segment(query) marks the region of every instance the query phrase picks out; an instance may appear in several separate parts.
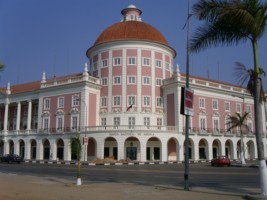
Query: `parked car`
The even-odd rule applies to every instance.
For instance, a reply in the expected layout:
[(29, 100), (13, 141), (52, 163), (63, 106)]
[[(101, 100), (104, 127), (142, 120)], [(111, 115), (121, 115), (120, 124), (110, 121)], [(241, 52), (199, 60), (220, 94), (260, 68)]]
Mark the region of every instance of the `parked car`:
[(10, 163), (17, 162), (19, 165), (22, 161), (23, 163), (23, 158), (20, 156), (16, 154), (5, 154), (5, 155), (1, 157), (1, 161), (4, 162)]
[(217, 157), (211, 160), (211, 166), (222, 166), (227, 165), (229, 167), (231, 164), (230, 159), (228, 157), (224, 156), (217, 156)]

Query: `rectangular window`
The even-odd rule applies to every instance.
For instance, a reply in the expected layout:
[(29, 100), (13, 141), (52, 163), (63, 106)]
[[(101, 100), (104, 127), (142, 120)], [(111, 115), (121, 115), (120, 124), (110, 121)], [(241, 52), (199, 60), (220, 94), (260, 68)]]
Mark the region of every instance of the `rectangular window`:
[(98, 66), (98, 63), (96, 62), (93, 63), (94, 70), (97, 70)]
[(156, 84), (157, 86), (161, 86), (162, 84), (162, 79), (157, 78), (156, 80)]
[(161, 129), (162, 125), (162, 118), (157, 118), (157, 128), (160, 129)]
[(145, 96), (144, 99), (143, 103), (145, 103), (142, 105), (146, 106), (150, 106), (150, 97), (149, 96)]
[(106, 97), (102, 97), (101, 100), (101, 107), (107, 107), (107, 98)]
[(156, 106), (158, 107), (162, 107), (163, 106), (163, 102), (162, 97), (157, 97), (156, 100)]
[(114, 58), (113, 61), (113, 65), (116, 66), (120, 66), (121, 64), (121, 59), (119, 58)]
[(101, 118), (101, 124), (102, 126), (106, 126), (106, 118)]
[(212, 106), (213, 110), (218, 110), (218, 100), (212, 100)]
[(72, 98), (72, 106), (79, 106), (79, 96), (77, 95), (73, 95)]
[(78, 127), (78, 117), (77, 116), (73, 116), (72, 119), (72, 129), (77, 129)]
[(156, 67), (157, 67), (161, 68), (162, 66), (162, 61), (160, 60), (156, 60)]
[(114, 117), (114, 129), (118, 129), (118, 128), (120, 125), (120, 118), (118, 117)]
[(206, 119), (204, 118), (200, 118), (200, 129), (203, 130), (201, 131), (206, 130)]
[(45, 98), (44, 101), (44, 110), (50, 109), (50, 99), (49, 98)]
[(102, 60), (102, 67), (107, 67), (108, 65), (108, 60)]
[(48, 118), (44, 118), (43, 125), (44, 125), (43, 129), (46, 130), (50, 129), (49, 128), (49, 119)]
[(149, 85), (150, 83), (150, 77), (143, 77), (143, 84), (145, 85)]
[(165, 65), (166, 70), (169, 70), (170, 68), (170, 64), (166, 62)]
[(205, 108), (205, 99), (203, 98), (199, 98), (199, 108)]
[(230, 102), (225, 102), (225, 111), (230, 112)]
[(129, 117), (128, 120), (129, 129), (134, 129), (135, 127), (135, 117)]
[(121, 77), (120, 76), (117, 76), (113, 77), (113, 84), (116, 85), (120, 85), (121, 83)]
[(247, 113), (251, 113), (251, 106), (250, 105), (246, 105), (246, 111)]
[(23, 115), (26, 116), (28, 115), (28, 107), (26, 105), (23, 110)]
[(135, 96), (128, 96), (128, 103), (129, 107), (131, 105), (136, 105), (135, 102)]
[(128, 60), (128, 64), (131, 65), (136, 65), (136, 58), (134, 57), (129, 57)]
[(128, 79), (128, 84), (136, 84), (136, 77), (134, 76), (129, 76)]
[(253, 127), (252, 122), (249, 121), (248, 123), (247, 121), (247, 125), (249, 129), (249, 132), (253, 132)]
[(120, 106), (120, 96), (114, 96), (113, 99), (113, 105), (116, 106)]
[(64, 108), (64, 97), (58, 97), (58, 108)]
[(150, 59), (148, 58), (143, 58), (143, 65), (146, 66), (150, 66)]
[(241, 105), (242, 104), (238, 103), (236, 105), (236, 111), (237, 113), (241, 113)]
[(108, 84), (107, 78), (102, 78), (102, 86), (107, 86)]
[(57, 120), (57, 130), (60, 130), (61, 131), (63, 127), (63, 118), (62, 117), (58, 117)]
[(146, 128), (149, 129), (150, 127), (150, 118), (148, 117), (144, 117), (144, 126), (148, 127)]
[(215, 131), (219, 131), (219, 120), (218, 119), (214, 119), (213, 122), (213, 130)]

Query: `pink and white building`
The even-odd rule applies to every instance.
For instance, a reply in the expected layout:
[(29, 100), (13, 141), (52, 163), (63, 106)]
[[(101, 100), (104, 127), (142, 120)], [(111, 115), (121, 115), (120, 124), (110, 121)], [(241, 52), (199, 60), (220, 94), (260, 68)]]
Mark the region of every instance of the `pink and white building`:
[[(170, 46), (165, 38), (157, 29), (141, 20), (142, 11), (131, 5), (121, 11), (122, 21), (114, 24), (103, 31), (96, 40), (93, 46), (88, 49), (86, 54), (90, 62), (90, 68), (85, 64), (83, 73), (48, 79), (44, 73), (40, 81), (10, 86), (1, 89), (0, 100), (0, 154), (13, 153), (20, 154), (27, 160), (54, 160), (72, 161), (70, 139), (78, 134), (82, 138), (88, 138), (88, 144), (83, 145), (82, 161), (90, 161), (98, 158), (113, 157), (117, 160), (128, 159), (135, 161), (184, 161), (185, 117), (180, 114), (181, 94), (181, 87), (185, 85), (185, 75), (181, 74), (178, 67), (173, 71), (174, 65), (173, 60), (176, 55), (175, 50)], [(250, 132), (244, 135), (245, 151), (245, 159), (256, 159), (256, 141), (254, 131), (254, 113), (253, 98), (247, 93), (245, 89), (231, 84), (190, 76), (190, 85), (194, 92), (194, 114), (190, 121), (190, 160), (210, 160), (217, 155), (226, 155), (232, 159), (238, 159), (240, 152), (240, 134), (238, 130), (227, 131), (227, 120), (229, 116), (246, 111), (250, 113), (246, 123), (250, 128)], [(266, 134), (266, 127), (264, 131), (264, 149), (267, 153)]]

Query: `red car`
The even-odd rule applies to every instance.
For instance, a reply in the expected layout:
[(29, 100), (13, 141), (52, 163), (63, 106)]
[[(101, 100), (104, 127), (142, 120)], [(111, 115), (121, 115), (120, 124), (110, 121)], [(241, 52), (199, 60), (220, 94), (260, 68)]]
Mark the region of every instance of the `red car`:
[(232, 164), (231, 163), (228, 157), (224, 156), (217, 156), (217, 157), (211, 160), (211, 166), (222, 166), (227, 165), (228, 167)]

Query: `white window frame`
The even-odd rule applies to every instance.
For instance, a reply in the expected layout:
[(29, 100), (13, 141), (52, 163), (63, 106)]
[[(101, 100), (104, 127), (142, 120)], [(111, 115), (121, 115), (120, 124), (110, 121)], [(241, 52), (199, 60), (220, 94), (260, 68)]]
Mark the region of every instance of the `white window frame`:
[(150, 58), (146, 57), (143, 57), (143, 66), (150, 66)]
[(156, 107), (163, 107), (163, 98), (161, 97), (156, 97)]
[(143, 76), (143, 85), (150, 85), (150, 77), (146, 76)]
[(135, 106), (136, 104), (136, 96), (132, 95), (128, 95), (128, 106), (132, 106), (130, 105)]
[(151, 99), (150, 96), (143, 96), (143, 106), (146, 107), (150, 107), (151, 103)]
[(201, 97), (199, 99), (199, 108), (205, 109), (205, 98)]
[(207, 122), (206, 117), (203, 117), (203, 116), (199, 118), (199, 127), (201, 131), (206, 131), (207, 129)]
[(60, 108), (64, 108), (64, 98), (65, 97), (62, 96), (58, 97), (58, 103), (57, 107)]
[[(73, 114), (75, 115), (71, 115), (70, 121), (71, 119), (71, 129), (73, 130), (77, 130), (79, 125), (79, 115), (78, 114)], [(74, 120), (75, 119), (77, 120)]]
[(43, 120), (43, 129), (44, 131), (48, 131), (50, 128), (50, 117), (44, 117)]
[(103, 59), (101, 63), (102, 63), (101, 67), (103, 68), (108, 67), (108, 59)]
[(128, 76), (128, 84), (136, 84), (136, 76)]
[(156, 67), (158, 68), (162, 68), (162, 60), (160, 60), (156, 59), (155, 62)]
[(144, 117), (144, 126), (148, 127), (146, 128), (149, 129), (150, 129), (150, 117)]
[(215, 117), (217, 118), (213, 118), (212, 121), (213, 131), (215, 132), (219, 132), (220, 128), (220, 122), (219, 118)]
[(128, 65), (136, 65), (136, 57), (128, 57)]
[(114, 57), (113, 60), (113, 66), (121, 66), (121, 57)]
[[(225, 104), (225, 110), (226, 112), (230, 112), (231, 108), (230, 110), (230, 102), (226, 101)], [(227, 108), (228, 108), (228, 109), (227, 110)]]
[(121, 96), (113, 96), (113, 106), (121, 106)]
[(236, 112), (238, 113), (242, 113), (242, 108), (241, 103), (236, 103)]
[(121, 85), (121, 76), (114, 76), (113, 79), (113, 85)]
[(44, 110), (49, 110), (50, 108), (51, 103), (51, 99), (49, 98), (45, 98), (44, 101)]
[(165, 62), (165, 68), (166, 70), (170, 70), (170, 63), (169, 62)]
[(218, 100), (217, 99), (213, 99), (212, 102), (212, 109), (214, 110), (218, 110)]
[(102, 78), (101, 81), (102, 86), (107, 86), (108, 84), (108, 78)]
[(161, 86), (162, 84), (162, 79), (160, 78), (156, 78), (156, 86)]
[(107, 107), (107, 97), (101, 97), (101, 107)]
[(157, 128), (160, 129), (161, 129), (162, 125), (162, 118), (157, 118)]
[(251, 113), (251, 105), (246, 105), (246, 111), (247, 113)]
[(63, 131), (64, 123), (64, 115), (58, 115), (60, 116), (56, 116), (56, 127), (57, 131)]
[(134, 129), (136, 124), (136, 118), (134, 117), (128, 117), (128, 123), (129, 129)]
[(79, 102), (80, 98), (79, 95), (75, 94), (76, 95), (72, 95), (72, 107), (74, 107), (79, 106)]
[(113, 119), (113, 123), (114, 129), (118, 129), (118, 128), (120, 125), (120, 117), (114, 117)]
[(106, 126), (107, 125), (106, 121), (107, 123), (107, 119), (104, 117), (105, 118), (101, 118), (101, 126)]

